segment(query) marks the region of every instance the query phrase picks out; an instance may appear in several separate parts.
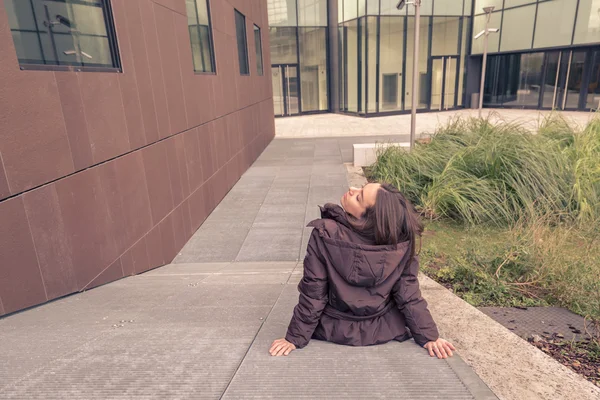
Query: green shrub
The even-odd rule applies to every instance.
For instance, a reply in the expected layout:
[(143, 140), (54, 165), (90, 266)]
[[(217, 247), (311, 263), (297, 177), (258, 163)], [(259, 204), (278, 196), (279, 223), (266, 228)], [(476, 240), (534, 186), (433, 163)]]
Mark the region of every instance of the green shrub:
[(424, 215), (432, 219), (445, 217), (471, 225), (486, 223), (502, 226), (511, 225), (524, 218), (532, 219), (540, 215), (554, 214), (585, 222), (598, 218), (600, 209), (600, 120), (593, 120), (583, 132), (577, 132), (559, 117), (555, 116), (546, 119), (541, 125), (537, 135), (532, 134), (518, 125), (502, 123), (496, 126), (486, 120), (472, 119), (467, 120), (455, 119), (434, 134), (429, 143), (416, 145), (412, 152), (392, 147), (380, 150), (377, 162), (370, 170), (370, 179), (389, 182), (399, 187)]

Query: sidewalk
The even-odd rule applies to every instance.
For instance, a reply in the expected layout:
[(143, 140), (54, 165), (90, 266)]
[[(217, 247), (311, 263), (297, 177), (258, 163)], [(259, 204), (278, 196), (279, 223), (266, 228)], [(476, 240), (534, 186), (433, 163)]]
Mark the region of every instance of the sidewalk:
[[(276, 118), (276, 138), (336, 137), (355, 136), (388, 135), (410, 132), (411, 114), (406, 114), (371, 118), (367, 118), (338, 114), (318, 114), (307, 116)], [(553, 112), (561, 116), (576, 126), (584, 127), (597, 113), (585, 112), (555, 111), (541, 110), (496, 109), (483, 109), (483, 118), (489, 118), (493, 122), (501, 121), (518, 124), (534, 132), (544, 118)], [(440, 126), (457, 117), (465, 118), (478, 116), (478, 110), (468, 109), (461, 109), (452, 111), (417, 113), (416, 135), (431, 134)]]
[(296, 286), (302, 275), (302, 261), (310, 229), (304, 228), (307, 222), (318, 216), (318, 204), (338, 200), (347, 188), (346, 167), (342, 164), (351, 160), (353, 142), (373, 140), (372, 138), (288, 139), (275, 140), (241, 179), (191, 239), (171, 265), (76, 295), (0, 320), (0, 399), (7, 399), (84, 399), (130, 398), (161, 399), (185, 398), (228, 399), (268, 398), (347, 399), (355, 398), (450, 399), (492, 399), (496, 398), (477, 376), (458, 356), (447, 360), (433, 359), (412, 341), (364, 348), (353, 348), (315, 341), (285, 358), (269, 357), (268, 348), (273, 339), (283, 336), (298, 296)]

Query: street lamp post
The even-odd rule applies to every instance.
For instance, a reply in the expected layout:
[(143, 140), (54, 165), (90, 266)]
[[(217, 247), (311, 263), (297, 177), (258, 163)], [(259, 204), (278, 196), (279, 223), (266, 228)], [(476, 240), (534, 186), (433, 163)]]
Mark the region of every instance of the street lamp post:
[(477, 39), (484, 35), (484, 49), (483, 56), (482, 73), (480, 85), (479, 100), (478, 114), (480, 119), (482, 116), (483, 100), (485, 80), (487, 64), (488, 43), (488, 39), (489, 33), (493, 32), (496, 33), (500, 30), (496, 28), (489, 28), (489, 23), (491, 18), (491, 14), (495, 8), (493, 5), (489, 7), (484, 7), (483, 9), (486, 14), (486, 22), (484, 31), (477, 34), (473, 39)]
[(419, 60), (419, 50), (420, 28), (420, 12), (421, 0), (412, 0), (407, 2), (406, 0), (400, 0), (397, 5), (397, 9), (402, 10), (406, 4), (412, 4), (415, 8), (415, 23), (414, 44), (413, 67), (412, 90), (412, 96), (411, 121), (410, 144), (411, 151), (414, 147), (415, 143), (417, 100), (417, 95), (419, 88), (418, 74)]

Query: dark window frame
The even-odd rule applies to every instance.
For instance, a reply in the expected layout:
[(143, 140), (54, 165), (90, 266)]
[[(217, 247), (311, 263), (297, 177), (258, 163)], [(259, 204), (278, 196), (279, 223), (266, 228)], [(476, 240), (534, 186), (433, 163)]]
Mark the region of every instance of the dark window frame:
[[(211, 65), (212, 71), (208, 71), (196, 70), (196, 67), (192, 58), (192, 65), (194, 70), (194, 74), (199, 75), (216, 75), (217, 73), (216, 57), (215, 52), (214, 39), (212, 23), (212, 19), (210, 1), (208, 0), (203, 0), (206, 2), (208, 23), (208, 36), (210, 57), (209, 61)], [(196, 18), (198, 18), (197, 13), (198, 13), (197, 4), (198, 0), (194, 0), (194, 4), (196, 12)], [(188, 33), (190, 36), (190, 46), (191, 44), (191, 30), (188, 24)], [(200, 31), (198, 31), (198, 35), (199, 43), (202, 44), (202, 41), (200, 35)], [(194, 57), (193, 49), (192, 51), (191, 49), (192, 57)]]
[[(20, 70), (45, 71), (59, 71), (82, 72), (111, 72), (118, 73), (122, 72), (122, 66), (117, 37), (114, 20), (114, 15), (111, 0), (100, 0), (102, 5), (103, 15), (106, 30), (110, 53), (113, 65), (112, 67), (95, 65), (91, 66), (84, 65), (54, 64), (46, 64), (31, 62), (22, 62), (17, 58)], [(21, 31), (11, 27), (10, 31)], [(38, 21), (34, 14), (34, 19), (37, 25)]]
[[(255, 46), (256, 59), (257, 73), (258, 76), (264, 76), (264, 59), (263, 55), (262, 36), (262, 29), (258, 25), (254, 24), (253, 27)], [(258, 34), (258, 40), (257, 42), (257, 32)]]
[[(236, 9), (234, 9), (234, 14), (236, 33), (236, 37), (238, 57), (239, 64), (240, 75), (245, 76), (249, 76), (250, 74), (248, 45), (246, 16)], [(240, 38), (238, 34), (238, 30), (239, 28), (238, 24), (240, 20), (238, 19), (238, 15), (243, 18), (243, 47), (244, 53), (240, 55)], [(243, 56), (244, 60), (241, 59)], [(243, 65), (242, 61), (244, 61)]]

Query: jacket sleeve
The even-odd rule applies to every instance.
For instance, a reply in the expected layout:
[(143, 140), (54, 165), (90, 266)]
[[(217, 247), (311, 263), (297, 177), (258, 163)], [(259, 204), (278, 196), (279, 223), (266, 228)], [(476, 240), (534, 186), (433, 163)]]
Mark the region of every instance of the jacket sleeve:
[(427, 303), (421, 294), (418, 279), (419, 262), (416, 256), (411, 263), (405, 269), (393, 288), (392, 292), (395, 300), (404, 317), (414, 339), (419, 345), (424, 346), (427, 342), (438, 340), (439, 334), (436, 325), (427, 307)]
[(319, 243), (320, 239), (316, 229), (314, 229), (308, 244), (307, 251), (304, 261), (304, 276), (298, 286), (300, 294), (298, 303), (294, 310), (293, 315), (286, 334), (286, 340), (292, 343), (298, 348), (303, 348), (308, 344), (318, 323), (322, 313), (328, 301), (328, 281), (327, 272), (321, 255)]

